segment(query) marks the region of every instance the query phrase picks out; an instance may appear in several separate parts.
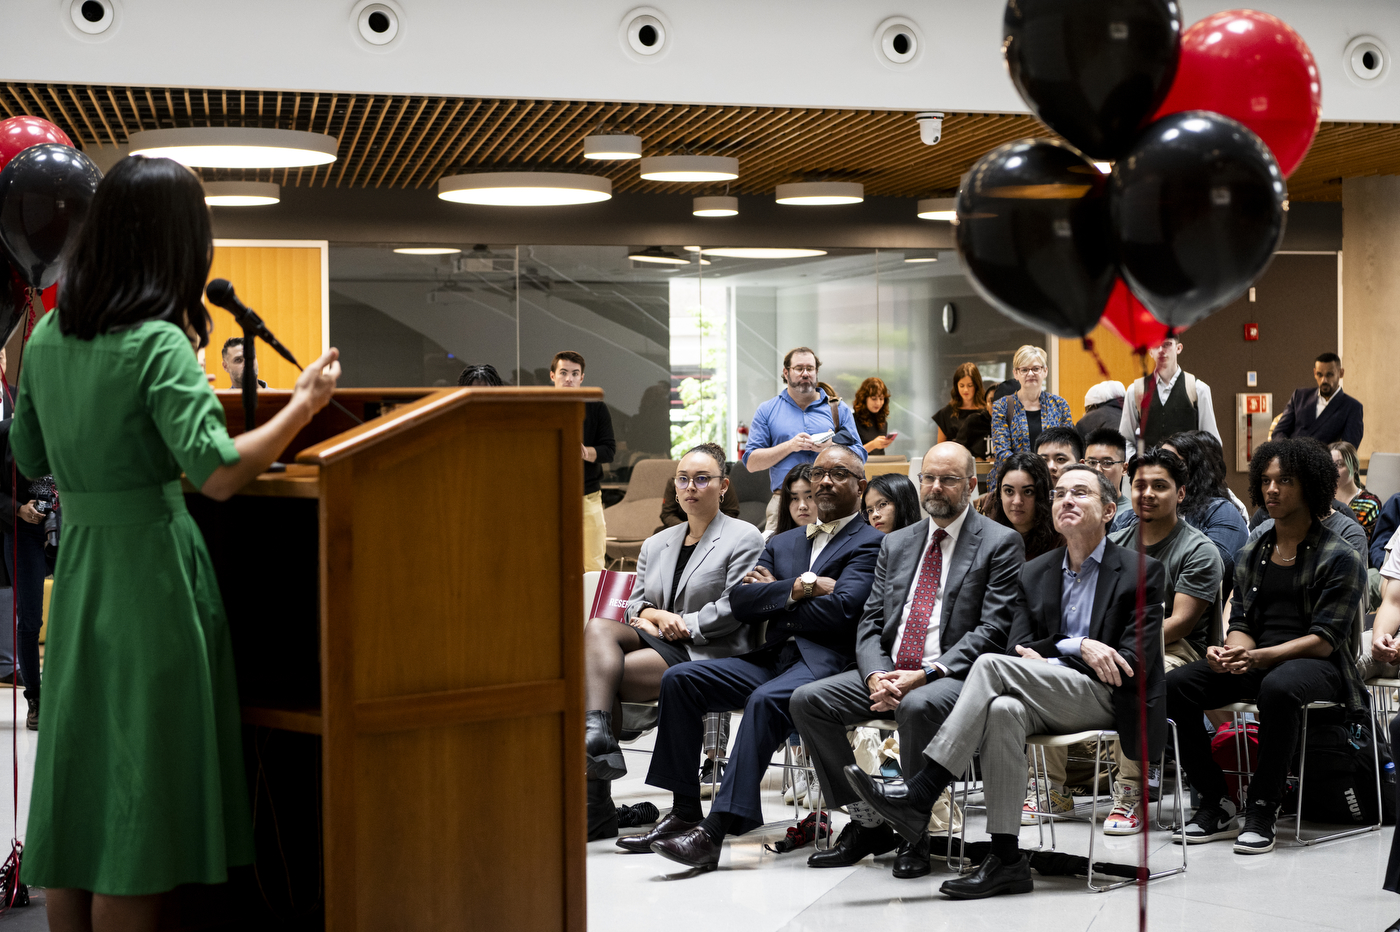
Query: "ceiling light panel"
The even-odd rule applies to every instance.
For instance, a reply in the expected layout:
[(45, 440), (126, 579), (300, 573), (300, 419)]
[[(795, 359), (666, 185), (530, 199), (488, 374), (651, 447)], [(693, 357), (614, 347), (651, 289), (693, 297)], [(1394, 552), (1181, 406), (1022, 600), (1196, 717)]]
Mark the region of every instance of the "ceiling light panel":
[(634, 135), (592, 135), (584, 139), (584, 158), (593, 160), (614, 161), (640, 159), (642, 151), (642, 139)]
[(130, 136), (130, 155), (169, 158), (191, 167), (262, 169), (300, 167), (328, 164), (336, 160), (338, 144), (336, 138), (325, 134), (288, 130), (237, 127), (193, 127), (136, 132)]
[(280, 199), (280, 186), (273, 182), (257, 182), (228, 181), (224, 182), (204, 182), (205, 202), (210, 206), (230, 207), (247, 206), (264, 206), (278, 203)]
[(640, 163), (640, 175), (644, 180), (667, 182), (711, 182), (736, 180), (739, 175), (739, 163), (736, 158), (713, 156), (680, 155), (643, 158)]
[(777, 204), (804, 206), (823, 206), (859, 203), (863, 201), (863, 184), (848, 182), (802, 182), (778, 185), (775, 192)]
[(604, 177), (567, 173), (537, 172), (491, 172), (465, 174), (442, 178), (439, 182), (439, 198), (458, 203), (488, 206), (561, 206), (601, 202), (611, 198), (611, 181)]

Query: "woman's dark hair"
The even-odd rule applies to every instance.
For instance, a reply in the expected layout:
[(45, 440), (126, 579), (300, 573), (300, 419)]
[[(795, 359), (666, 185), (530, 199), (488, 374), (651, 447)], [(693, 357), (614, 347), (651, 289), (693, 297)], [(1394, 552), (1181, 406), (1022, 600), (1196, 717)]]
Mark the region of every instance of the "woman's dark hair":
[(212, 229), (201, 182), (189, 169), (170, 159), (133, 156), (119, 160), (98, 186), (87, 217), (66, 259), (59, 294), (61, 333), (85, 340), (152, 320), (167, 320), (184, 330), (188, 326), (197, 335), (199, 348), (207, 345), (212, 322), (202, 299), (213, 257)]
[(1192, 430), (1173, 434), (1161, 442), (1176, 450), (1186, 469), (1185, 498), (1179, 507), (1179, 513), (1184, 517), (1195, 518), (1216, 498), (1228, 498), (1229, 492), (1225, 479), (1223, 451), (1213, 436), (1205, 432)]
[(718, 468), (720, 478), (725, 477), (727, 473), (724, 449), (714, 442), (706, 442), (693, 447), (685, 452), (686, 456), (695, 453), (703, 454), (713, 459)]
[(988, 492), (994, 497), (989, 517), (1006, 527), (1013, 527), (1003, 508), (1000, 486), (1013, 471), (1022, 471), (1031, 477), (1035, 498), (1034, 525), (1024, 539), (1027, 559), (1031, 559), (1062, 545), (1063, 539), (1054, 528), (1050, 495), (1052, 484), (1048, 468), (1038, 455), (1028, 452), (1019, 452), (1011, 455), (1004, 463), (997, 486)]
[(790, 506), (793, 498), (792, 487), (797, 481), (805, 481), (811, 483), (810, 473), (812, 464), (799, 464), (791, 469), (782, 481), (780, 488), (779, 515), (777, 527), (775, 534), (794, 529), (798, 526), (791, 516)]
[(955, 371), (952, 381), (950, 405), (956, 410), (961, 409), (963, 404), (958, 385), (963, 378), (970, 378), (973, 382), (974, 390), (973, 407), (987, 407), (989, 403), (987, 393), (982, 380), (980, 371), (976, 364), (971, 362), (966, 362), (959, 365)]
[(1337, 471), (1328, 449), (1314, 438), (1287, 438), (1263, 443), (1256, 449), (1249, 465), (1249, 487), (1251, 503), (1257, 507), (1265, 505), (1262, 490), (1263, 476), (1272, 461), (1277, 459), (1283, 474), (1293, 477), (1297, 481), (1310, 514), (1317, 520), (1322, 520), (1329, 513), (1336, 489)]
[(873, 491), (881, 495), (894, 506), (894, 527), (890, 530), (897, 530), (911, 525), (920, 520), (920, 509), (917, 490), (913, 483), (906, 475), (894, 473), (885, 473), (870, 479), (867, 486), (866, 495)]
[[(857, 391), (853, 404), (853, 416), (858, 424), (867, 428), (872, 428), (886, 423), (889, 410), (890, 393), (884, 382), (876, 377), (869, 377), (863, 381)], [(873, 414), (868, 410), (867, 401), (872, 396), (882, 397), (885, 403), (879, 412)]]
[(458, 386), (501, 386), (505, 384), (495, 367), (488, 364), (481, 365), (468, 365), (460, 374), (458, 380)]

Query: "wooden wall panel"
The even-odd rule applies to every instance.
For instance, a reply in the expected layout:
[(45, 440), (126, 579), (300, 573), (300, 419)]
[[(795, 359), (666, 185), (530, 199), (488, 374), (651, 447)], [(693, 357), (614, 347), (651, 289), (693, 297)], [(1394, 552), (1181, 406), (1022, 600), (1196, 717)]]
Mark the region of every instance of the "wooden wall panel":
[[(1069, 403), (1076, 421), (1084, 415), (1084, 398), (1088, 389), (1104, 379), (1093, 356), (1085, 350), (1079, 340), (1060, 339), (1058, 343), (1059, 365), (1059, 395)], [(1143, 369), (1140, 361), (1120, 338), (1101, 324), (1089, 336), (1097, 353), (1108, 370), (1108, 378), (1120, 381), (1126, 386), (1134, 379), (1142, 377)]]
[[(320, 355), (328, 337), (323, 330), (325, 300), (323, 271), (328, 244), (301, 242), (282, 244), (270, 241), (256, 245), (243, 245), (248, 241), (217, 241), (209, 279), (228, 278), (243, 303), (256, 311), (272, 332), (304, 366)], [(214, 375), (216, 388), (232, 388), (220, 360), (220, 348), (229, 337), (242, 335), (229, 311), (209, 306), (214, 325), (206, 355), (206, 371)], [(261, 342), (257, 348), (259, 375), (271, 388), (292, 389), (298, 374), (296, 369)]]

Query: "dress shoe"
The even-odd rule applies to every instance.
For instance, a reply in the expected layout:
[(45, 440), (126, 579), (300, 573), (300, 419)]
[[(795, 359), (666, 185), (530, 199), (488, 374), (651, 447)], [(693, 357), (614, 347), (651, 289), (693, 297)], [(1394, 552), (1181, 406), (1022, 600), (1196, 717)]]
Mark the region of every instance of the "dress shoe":
[(699, 825), (699, 821), (692, 822), (681, 819), (673, 814), (669, 814), (648, 832), (617, 838), (616, 845), (626, 851), (633, 853), (647, 853), (651, 851), (651, 845), (657, 841), (687, 832)]
[(622, 778), (627, 772), (621, 749), (612, 731), (611, 712), (592, 710), (586, 712), (585, 729), (585, 744), (587, 755), (587, 777), (596, 780), (612, 780)]
[(1034, 889), (1029, 859), (1023, 856), (1015, 864), (1003, 865), (999, 857), (989, 854), (971, 875), (950, 880), (941, 885), (940, 892), (953, 899), (977, 899), (1006, 894), (1030, 893)]
[(917, 806), (908, 800), (906, 786), (879, 783), (855, 765), (847, 765), (844, 769), (845, 776), (852, 789), (907, 841), (913, 844), (925, 836), (933, 807), (924, 808)]
[(871, 827), (864, 827), (853, 821), (846, 824), (831, 849), (814, 851), (807, 861), (808, 866), (815, 868), (846, 867), (853, 865), (869, 855), (879, 856), (892, 850), (898, 845), (898, 837), (886, 823)]
[(652, 851), (668, 859), (694, 869), (709, 871), (717, 869), (722, 849), (722, 842), (714, 840), (705, 829), (698, 825), (682, 834), (669, 836), (654, 842), (651, 846)]
[(930, 846), (930, 838), (926, 833), (920, 841), (905, 847), (900, 853), (895, 862), (892, 873), (895, 878), (904, 879), (910, 879), (928, 875), (931, 871)]
[(39, 722), (40, 700), (38, 698), (28, 699), (28, 710), (26, 722), (27, 729), (33, 731), (37, 731), (39, 726)]
[(587, 840), (591, 842), (600, 839), (617, 837), (619, 825), (618, 811), (611, 797), (611, 780), (587, 780)]

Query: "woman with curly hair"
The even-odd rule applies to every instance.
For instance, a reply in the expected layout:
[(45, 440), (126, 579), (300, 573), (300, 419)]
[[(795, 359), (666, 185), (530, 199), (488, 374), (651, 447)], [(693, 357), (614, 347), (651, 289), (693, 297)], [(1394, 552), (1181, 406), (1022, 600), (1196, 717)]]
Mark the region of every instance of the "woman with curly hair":
[(976, 458), (987, 457), (987, 439), (991, 431), (990, 401), (976, 363), (965, 362), (955, 370), (949, 402), (933, 416), (938, 431), (937, 442), (954, 441), (968, 448)]
[(892, 441), (887, 435), (889, 403), (889, 390), (883, 381), (875, 376), (864, 380), (857, 391), (853, 406), (854, 417), (861, 442), (868, 453), (882, 456)]
[(1003, 474), (997, 488), (991, 491), (993, 501), (989, 514), (992, 519), (1019, 532), (1024, 540), (1026, 560), (1030, 560), (1065, 544), (1061, 536), (1054, 528), (1051, 509), (1051, 479), (1049, 471), (1042, 459), (1033, 453), (1013, 453), (1005, 462)]
[(1338, 474), (1336, 498), (1349, 506), (1357, 521), (1365, 531), (1369, 542), (1372, 537), (1383, 502), (1359, 483), (1360, 467), (1355, 447), (1347, 441), (1333, 442), (1328, 447)]

